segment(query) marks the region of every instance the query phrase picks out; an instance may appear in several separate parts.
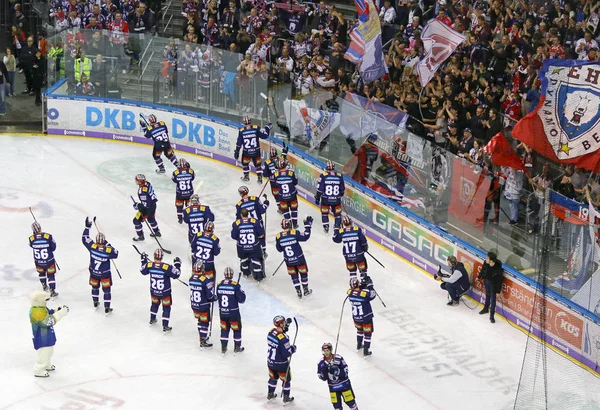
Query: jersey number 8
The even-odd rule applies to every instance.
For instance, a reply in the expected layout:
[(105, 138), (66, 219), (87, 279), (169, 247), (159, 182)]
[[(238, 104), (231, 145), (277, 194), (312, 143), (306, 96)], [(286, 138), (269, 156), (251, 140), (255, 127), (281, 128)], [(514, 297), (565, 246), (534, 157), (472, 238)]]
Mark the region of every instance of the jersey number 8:
[(221, 307), (228, 307), (229, 303), (229, 299), (227, 295), (223, 295), (221, 298)]

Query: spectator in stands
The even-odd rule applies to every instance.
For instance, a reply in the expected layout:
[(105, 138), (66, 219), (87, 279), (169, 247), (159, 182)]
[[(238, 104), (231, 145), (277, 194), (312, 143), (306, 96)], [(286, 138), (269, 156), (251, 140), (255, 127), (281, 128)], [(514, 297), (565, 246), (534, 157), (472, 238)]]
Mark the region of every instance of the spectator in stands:
[[(282, 56), (277, 58), (277, 64), (273, 68), (274, 71), (273, 74), (277, 81), (283, 83), (288, 83), (292, 81), (292, 77), (291, 77), (294, 67), (294, 61), (289, 54), (289, 48), (285, 47), (282, 52)], [(309, 91), (305, 94), (302, 90), (303, 95), (307, 94), (313, 87), (313, 83), (311, 78), (311, 81), (305, 80), (305, 84), (299, 83), (300, 87), (308, 87)]]
[(6, 93), (10, 86), (9, 79), (8, 71), (6, 66), (4, 62), (0, 60), (0, 116), (5, 116), (7, 113), (7, 109), (5, 99)]
[(133, 32), (138, 33), (150, 33), (154, 28), (154, 14), (148, 9), (144, 3), (139, 3), (131, 20), (131, 25), (133, 28)]
[(489, 318), (491, 323), (495, 323), (496, 294), (502, 293), (503, 272), (502, 264), (497, 258), (496, 252), (489, 251), (487, 255), (484, 263), (478, 276), (478, 280), (484, 280), (485, 296), (485, 301), (483, 309), (478, 314), (483, 315), (489, 313)]
[(505, 187), (504, 194), (510, 205), (510, 216), (509, 225), (515, 225), (518, 223), (519, 211), (519, 207), (521, 196), (521, 192), (523, 185), (523, 171), (508, 167), (502, 167), (502, 171), (505, 181)]
[(184, 42), (193, 43), (198, 43), (198, 35), (196, 34), (196, 30), (194, 26), (188, 24), (187, 29), (187, 33), (183, 36), (183, 40)]
[(532, 179), (530, 179), (530, 183), (534, 190), (534, 195), (531, 196), (527, 205), (528, 207), (527, 211), (529, 215), (530, 225), (528, 228), (528, 233), (531, 234), (538, 231), (540, 224), (540, 216), (543, 212), (545, 202), (546, 190), (552, 187), (553, 179), (552, 181), (551, 170), (549, 164), (544, 164), (541, 172)]
[(3, 79), (6, 88), (5, 93), (6, 96), (15, 97), (14, 90), (14, 85), (16, 70), (16, 61), (15, 57), (12, 53), (12, 49), (9, 47), (7, 47), (5, 56), (3, 58), (3, 62), (6, 68), (7, 72), (7, 78)]
[(56, 31), (61, 31), (68, 28), (78, 28), (82, 27), (82, 21), (77, 13), (78, 12), (74, 10), (69, 13), (68, 19), (65, 19), (65, 15), (61, 10), (57, 14), (57, 19), (55, 25)]
[(598, 43), (592, 37), (593, 33), (589, 31), (584, 32), (584, 37), (578, 40), (575, 45), (575, 51), (577, 54), (579, 60), (587, 60), (589, 50), (593, 48), (597, 50), (598, 48)]
[(104, 97), (106, 93), (107, 79), (110, 73), (109, 69), (103, 59), (103, 55), (98, 54), (93, 62), (91, 71), (90, 80), (93, 84), (95, 88), (96, 92), (98, 96)]
[(110, 54), (109, 52), (110, 44), (105, 37), (101, 31), (94, 31), (91, 39), (89, 43), (86, 48), (87, 52), (91, 55), (94, 56), (98, 54)]
[(564, 196), (571, 199), (575, 199), (576, 195), (571, 179), (573, 172), (572, 168), (568, 167), (565, 170), (565, 175), (563, 175), (561, 179), (556, 181), (553, 185), (553, 190)]
[(96, 92), (95, 89), (94, 85), (88, 80), (88, 76), (84, 73), (82, 74), (81, 75), (80, 80), (77, 84), (75, 88), (75, 94), (81, 96), (94, 96)]
[(48, 54), (48, 59), (51, 69), (54, 74), (54, 78), (50, 79), (53, 84), (62, 78), (65, 78), (65, 57), (63, 47), (62, 39), (59, 37), (54, 39), (55, 43), (51, 48)]
[(22, 69), (25, 76), (26, 84), (26, 90), (21, 93), (26, 94), (34, 95), (33, 80), (32, 72), (33, 68), (33, 65), (37, 49), (36, 45), (35, 45), (33, 36), (28, 36), (26, 45), (22, 48), (18, 57), (19, 61), (20, 68)]
[(576, 196), (578, 200), (583, 196), (584, 192), (584, 188), (587, 184), (588, 178), (584, 169), (582, 168), (575, 168), (575, 172), (571, 178), (571, 182), (573, 186)]

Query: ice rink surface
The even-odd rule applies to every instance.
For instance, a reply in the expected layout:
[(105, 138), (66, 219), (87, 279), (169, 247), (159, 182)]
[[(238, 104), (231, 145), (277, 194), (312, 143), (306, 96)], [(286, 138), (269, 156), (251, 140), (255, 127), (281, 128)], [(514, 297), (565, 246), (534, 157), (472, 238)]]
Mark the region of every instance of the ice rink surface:
[[(311, 214), (315, 220), (312, 238), (303, 245), (313, 295), (300, 301), (283, 267), (273, 278), (272, 273), (282, 260), (273, 243), (281, 221), (272, 200), (267, 222), (267, 279), (260, 284), (241, 279), (248, 298), (242, 308), (244, 353), (234, 356), (230, 351), (224, 356), (220, 354), (218, 321), (212, 325), (214, 348), (200, 351), (195, 320), (190, 307), (188, 288), (173, 281), (172, 333), (164, 336), (160, 326), (149, 327), (149, 279), (139, 274), (140, 260), (132, 245), (134, 212), (129, 195), (136, 196), (135, 174), (144, 172), (159, 197), (157, 216), (164, 247), (183, 260), (183, 280), (191, 273), (186, 225), (178, 225), (174, 203), (175, 188), (169, 177), (174, 168), (167, 162), (167, 175), (156, 175), (150, 147), (75, 138), (31, 137), (1, 137), (0, 188), (0, 307), (0, 364), (0, 409), (273, 409), (282, 407), (281, 398), (267, 403), (266, 337), (275, 315), (295, 316), (299, 319), (298, 350), (292, 361), (292, 393), (296, 401), (287, 408), (319, 410), (332, 408), (326, 383), (317, 378), (316, 369), (324, 342), (335, 343), (342, 302), (345, 298), (349, 278), (339, 246), (323, 233), (317, 208), (300, 201), (299, 215)], [(386, 266), (385, 270), (369, 259), (369, 272), (387, 307), (374, 300), (373, 356), (365, 358), (355, 350), (356, 338), (349, 307), (345, 308), (338, 351), (348, 362), (352, 383), (360, 410), (404, 409), (409, 410), (512, 409), (527, 337), (502, 319), (493, 324), (462, 303), (457, 307), (446, 307), (447, 297), (431, 277), (373, 244), (370, 251)], [(58, 296), (49, 306), (69, 305), (71, 311), (55, 328), (58, 339), (53, 360), (57, 368), (48, 379), (33, 378), (34, 352), (28, 315), (30, 292), (41, 289), (29, 245), (32, 206), (44, 231), (52, 233), (57, 243), (56, 259), (61, 269), (56, 275)], [(185, 155), (202, 184), (199, 193), (202, 203), (210, 205), (216, 217), (215, 234), (221, 239), (223, 251), (215, 260), (219, 281), (226, 265), (239, 271), (234, 242), (230, 238), (241, 171), (203, 158)], [(112, 316), (93, 309), (88, 282), (88, 252), (80, 241), (86, 215), (96, 216), (101, 230), (121, 254), (116, 262), (123, 279), (113, 270)], [(150, 255), (157, 246), (147, 233), (141, 248)], [(253, 195), (261, 190), (254, 176), (248, 185)]]

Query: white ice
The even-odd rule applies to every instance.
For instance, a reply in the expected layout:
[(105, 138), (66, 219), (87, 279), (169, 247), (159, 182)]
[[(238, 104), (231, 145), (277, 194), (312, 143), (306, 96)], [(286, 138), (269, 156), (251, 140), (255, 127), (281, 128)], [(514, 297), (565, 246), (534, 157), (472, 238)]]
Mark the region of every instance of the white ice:
[[(149, 327), (149, 281), (139, 273), (139, 257), (131, 246), (135, 233), (132, 223), (134, 212), (129, 195), (136, 195), (135, 174), (144, 173), (153, 184), (159, 198), (157, 218), (163, 235), (162, 245), (184, 260), (184, 278), (190, 273), (186, 227), (177, 224), (174, 202), (174, 186), (168, 175), (157, 175), (149, 147), (84, 139), (29, 136), (0, 138), (0, 176), (0, 253), (0, 364), (0, 409), (18, 409), (272, 409), (281, 407), (281, 399), (267, 403), (266, 335), (276, 314), (299, 318), (298, 351), (292, 359), (292, 393), (296, 401), (288, 407), (311, 410), (332, 408), (326, 384), (317, 378), (316, 369), (324, 342), (335, 343), (342, 302), (346, 295), (348, 276), (339, 247), (320, 229), (320, 215), (314, 206), (300, 202), (300, 215), (311, 214), (315, 220), (313, 235), (304, 247), (313, 295), (300, 302), (285, 269), (272, 276), (281, 259), (273, 244), (281, 220), (273, 205), (269, 208), (267, 225), (268, 239), (267, 280), (260, 284), (241, 279), (249, 300), (242, 307), (244, 353), (237, 355), (220, 353), (218, 320), (213, 326), (214, 349), (200, 351), (195, 320), (189, 306), (188, 289), (176, 281), (173, 285), (172, 333), (164, 336), (160, 326)], [(446, 295), (430, 277), (375, 245), (370, 250), (388, 269), (382, 269), (370, 260), (370, 273), (387, 309), (376, 299), (372, 356), (366, 359), (355, 350), (355, 333), (348, 305), (344, 312), (338, 351), (347, 360), (359, 409), (462, 409), (512, 409), (527, 337), (499, 318), (495, 325), (466, 306), (446, 307)], [(56, 276), (59, 295), (49, 306), (69, 305), (70, 313), (56, 326), (57, 342), (53, 361), (57, 368), (48, 379), (33, 378), (34, 352), (28, 315), (28, 294), (40, 288), (28, 243), (32, 220), (27, 207), (32, 206), (44, 230), (53, 234), (57, 243), (56, 259), (61, 269)], [(215, 260), (219, 276), (227, 265), (239, 269), (230, 231), (241, 171), (206, 159), (178, 153), (188, 159), (203, 184), (199, 191), (201, 202), (211, 206), (216, 216), (216, 233), (221, 239), (223, 251)], [(85, 217), (95, 215), (101, 230), (121, 253), (116, 262), (123, 279), (113, 270), (113, 313), (109, 318), (92, 306), (88, 281), (88, 252), (80, 242)], [(149, 254), (157, 247), (149, 236), (141, 246)], [(253, 178), (249, 185), (252, 194), (258, 194), (260, 187)]]

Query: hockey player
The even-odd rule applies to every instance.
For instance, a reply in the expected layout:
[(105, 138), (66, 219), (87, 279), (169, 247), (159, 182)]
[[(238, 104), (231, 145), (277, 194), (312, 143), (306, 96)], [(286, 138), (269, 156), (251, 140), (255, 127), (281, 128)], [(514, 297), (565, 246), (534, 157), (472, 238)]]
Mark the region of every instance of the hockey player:
[(357, 330), (357, 350), (363, 349), (363, 355), (368, 356), (372, 354), (370, 350), (372, 333), (373, 333), (373, 313), (370, 301), (374, 299), (377, 295), (373, 287), (373, 283), (369, 276), (365, 276), (360, 282), (356, 277), (350, 279), (350, 290), (348, 290), (349, 300), (352, 307), (352, 315), (355, 326)]
[(105, 313), (107, 315), (114, 311), (111, 307), (111, 291), (112, 281), (110, 259), (116, 259), (118, 256), (118, 251), (107, 242), (104, 234), (100, 232), (97, 234), (95, 242), (90, 238), (89, 233), (92, 223), (86, 216), (85, 227), (82, 236), (82, 241), (84, 245), (88, 250), (90, 254), (90, 263), (89, 267), (90, 275), (89, 283), (93, 289), (91, 291), (94, 307), (98, 308), (99, 304), (99, 293), (100, 285), (102, 285)]
[(196, 235), (204, 230), (204, 224), (208, 221), (214, 221), (214, 215), (209, 206), (200, 204), (199, 197), (197, 194), (191, 195), (190, 201), (191, 205), (184, 210), (183, 216), (183, 220), (188, 226), (188, 240), (191, 244)]
[(49, 377), (49, 372), (56, 369), (52, 362), (52, 357), (56, 338), (54, 330), (54, 325), (60, 321), (69, 311), (68, 307), (64, 305), (55, 310), (47, 308), (47, 302), (50, 298), (49, 294), (43, 291), (37, 291), (32, 294), (30, 299), (31, 305), (29, 315), (32, 328), (34, 349), (38, 352), (34, 368), (34, 377)]
[(224, 279), (219, 282), (216, 288), (216, 292), (219, 304), (221, 335), (220, 333), (221, 347), (222, 354), (226, 354), (230, 329), (233, 331), (234, 347), (234, 353), (240, 353), (246, 350), (242, 346), (242, 323), (239, 308), (239, 304), (243, 304), (246, 300), (246, 296), (239, 283), (233, 280), (234, 271), (231, 267), (227, 267), (224, 272)]
[[(265, 201), (261, 204), (260, 198), (253, 196), (249, 196), (249, 189), (245, 186), (241, 186), (238, 191), (242, 199), (236, 204), (236, 219), (240, 219), (242, 209), (247, 209), (250, 217), (258, 220), (261, 226), (264, 230), (264, 225), (262, 216), (265, 214), (270, 203), (265, 195), (263, 195)], [(266, 240), (264, 236), (261, 240), (261, 246), (264, 260), (268, 256), (266, 252)]]
[(171, 287), (171, 279), (178, 279), (180, 275), (181, 261), (177, 256), (174, 260), (174, 265), (170, 265), (161, 261), (164, 255), (162, 249), (155, 249), (153, 261), (149, 261), (146, 253), (141, 254), (141, 261), (142, 265), (140, 270), (143, 275), (150, 275), (150, 291), (151, 297), (150, 320), (150, 326), (157, 322), (156, 318), (160, 304), (162, 304), (162, 316), (163, 332), (168, 332), (173, 329), (169, 325), (170, 313), (172, 304)]
[(329, 215), (330, 209), (334, 216), (334, 229), (338, 229), (341, 227), (342, 209), (341, 200), (345, 191), (345, 185), (343, 177), (341, 173), (335, 171), (335, 165), (331, 160), (327, 160), (326, 167), (327, 172), (321, 173), (317, 187), (317, 191), (315, 195), (315, 203), (321, 206), (321, 213), (323, 228), (326, 234), (329, 232)]
[(177, 213), (178, 223), (183, 224), (183, 209), (189, 205), (190, 199), (194, 192), (193, 182), (195, 178), (195, 174), (193, 169), (191, 169), (189, 163), (181, 157), (178, 162), (178, 168), (173, 173), (172, 180), (176, 185), (176, 197), (175, 204)]
[(234, 156), (236, 160), (239, 160), (241, 148), (242, 152), (243, 175), (242, 180), (248, 183), (249, 179), (250, 162), (253, 161), (258, 178), (258, 183), (262, 183), (262, 162), (259, 139), (268, 139), (272, 127), (272, 123), (268, 123), (265, 128), (260, 128), (256, 125), (252, 125), (249, 117), (244, 115), (243, 120), (244, 127), (239, 129)]
[[(281, 223), (283, 231), (276, 235), (276, 247), (278, 251), (283, 253), (288, 272), (296, 289), (298, 296), (301, 300), (304, 293), (304, 297), (310, 295), (313, 291), (308, 286), (308, 270), (307, 265), (300, 242), (307, 241), (310, 237), (313, 219), (311, 216), (307, 216), (304, 221), (304, 233), (291, 228), (291, 222), (284, 218)], [(301, 289), (302, 284), (303, 293)]]
[(275, 391), (277, 386), (278, 380), (281, 379), (283, 384), (283, 403), (293, 402), (294, 398), (290, 396), (291, 382), (291, 369), (289, 369), (289, 364), (291, 357), (297, 350), (295, 345), (291, 345), (286, 333), (289, 329), (289, 323), (291, 323), (291, 319), (286, 319), (280, 315), (276, 315), (273, 320), (274, 328), (270, 330), (267, 336), (268, 346), (267, 366), (269, 370), (268, 393), (267, 399), (270, 400), (276, 397)]
[(204, 276), (214, 283), (215, 279), (215, 272), (214, 257), (220, 254), (221, 249), (219, 238), (213, 234), (214, 230), (214, 223), (211, 221), (207, 221), (204, 225), (204, 232), (198, 232), (192, 242), (192, 264), (199, 260), (203, 261), (204, 271)]
[[(249, 217), (249, 213), (247, 209), (242, 209), (241, 214), (241, 218), (236, 220), (232, 225), (231, 238), (237, 241), (237, 253), (240, 260), (240, 268), (245, 277), (253, 274), (255, 280), (260, 281), (264, 279), (263, 261), (260, 246), (261, 240), (264, 236), (264, 230), (258, 220)], [(250, 270), (250, 263), (252, 266), (252, 272)]]
[(158, 167), (156, 171), (158, 173), (166, 173), (161, 156), (164, 153), (167, 158), (172, 162), (175, 167), (177, 167), (177, 159), (172, 149), (170, 144), (167, 125), (162, 121), (157, 121), (155, 114), (150, 114), (147, 119), (147, 123), (144, 119), (140, 119), (140, 124), (145, 137), (154, 141), (154, 146), (152, 154), (155, 161)]
[[(272, 194), (276, 201), (279, 213), (282, 213), (276, 193), (276, 185), (274, 179), (274, 175), (277, 170), (278, 153), (276, 147), (271, 147), (269, 153), (269, 157), (263, 164), (263, 176), (269, 179)], [(282, 157), (285, 160), (287, 160), (287, 155), (289, 148), (283, 142)]]
[(204, 276), (204, 267), (202, 261), (198, 259), (193, 266), (193, 273), (189, 280), (190, 295), (191, 305), (194, 315), (197, 320), (197, 326), (199, 334), (200, 343), (200, 347), (212, 347), (212, 343), (208, 340), (208, 333), (211, 326), (211, 314), (212, 302), (216, 301), (217, 297), (214, 291), (214, 283)]
[(318, 364), (318, 377), (322, 380), (327, 382), (329, 388), (331, 401), (335, 410), (342, 410), (342, 403), (345, 403), (352, 410), (359, 410), (355, 401), (355, 397), (349, 377), (348, 366), (343, 357), (337, 354), (333, 354), (333, 348), (331, 343), (324, 343), (322, 346), (323, 357)]
[(150, 226), (152, 232), (150, 234), (151, 237), (162, 237), (155, 217), (157, 198), (152, 186), (143, 174), (138, 174), (135, 178), (136, 183), (138, 186), (138, 197), (140, 202), (134, 202), (133, 206), (137, 213), (133, 220), (133, 223), (138, 236), (133, 238), (134, 241), (142, 241), (145, 239), (143, 230), (142, 221), (147, 220)]
[(460, 297), (464, 295), (471, 287), (469, 275), (465, 268), (463, 263), (458, 261), (455, 256), (447, 256), (447, 263), (451, 270), (450, 274), (442, 272), (440, 265), (438, 272), (434, 277), (435, 280), (440, 279), (442, 280), (440, 287), (448, 292), (451, 300), (446, 304), (449, 306), (458, 306)]
[(38, 222), (34, 222), (31, 226), (33, 233), (33, 235), (29, 237), (29, 245), (33, 250), (34, 261), (36, 269), (38, 273), (40, 282), (44, 291), (50, 290), (50, 296), (53, 297), (59, 296), (56, 290), (56, 280), (55, 282), (56, 267), (54, 257), (54, 252), (56, 248), (56, 244), (51, 234), (42, 231), (41, 226)]
[(277, 163), (278, 170), (274, 173), (274, 181), (276, 185), (276, 198), (279, 202), (280, 208), (282, 211), (285, 219), (291, 220), (293, 228), (297, 228), (298, 203), (296, 186), (298, 182), (296, 177), (294, 171), (287, 169), (287, 160), (279, 159)]
[(346, 261), (348, 271), (349, 271), (351, 278), (356, 277), (358, 269), (362, 278), (367, 274), (367, 262), (364, 253), (368, 251), (368, 244), (365, 236), (360, 228), (352, 225), (352, 220), (347, 216), (342, 217), (342, 223), (343, 227), (334, 231), (333, 240), (336, 243), (342, 243), (343, 247), (343, 255)]

